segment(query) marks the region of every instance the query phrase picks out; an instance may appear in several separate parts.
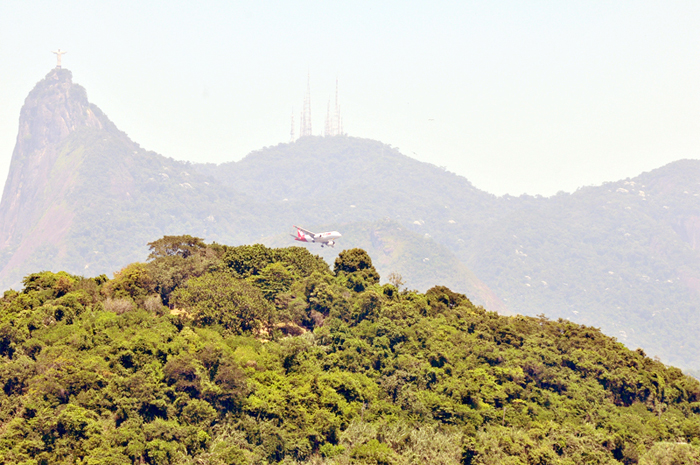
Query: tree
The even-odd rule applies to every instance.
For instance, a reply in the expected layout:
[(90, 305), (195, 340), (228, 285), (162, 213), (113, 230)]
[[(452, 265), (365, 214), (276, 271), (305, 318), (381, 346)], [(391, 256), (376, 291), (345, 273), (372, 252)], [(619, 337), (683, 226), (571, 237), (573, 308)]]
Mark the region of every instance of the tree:
[(347, 286), (357, 292), (360, 292), (372, 285), (379, 283), (380, 278), (378, 273), (372, 264), (371, 258), (364, 249), (355, 248), (342, 251), (336, 259), (334, 265), (334, 271), (337, 277), (345, 277), (347, 281)]
[(56, 296), (60, 296), (72, 290), (79, 278), (62, 271), (55, 273), (48, 271), (37, 273), (33, 273), (25, 277), (22, 281), (25, 293), (42, 290), (52, 290)]
[(115, 278), (104, 286), (103, 292), (110, 297), (119, 298), (129, 297), (137, 301), (142, 301), (149, 295), (155, 292), (155, 283), (149, 272), (147, 264), (141, 263), (132, 263), (115, 274)]
[(248, 245), (228, 248), (223, 256), (223, 260), (226, 265), (237, 278), (244, 278), (258, 274), (269, 264), (273, 261), (273, 253), (271, 249), (261, 244)]
[(188, 311), (198, 325), (219, 325), (236, 334), (252, 331), (258, 331), (269, 324), (272, 313), (271, 305), (263, 296), (261, 291), (246, 281), (235, 278), (224, 272), (216, 272), (188, 280), (183, 287), (178, 288), (172, 295), (172, 304)]
[(148, 243), (150, 252), (148, 259), (152, 260), (163, 257), (174, 256), (179, 256), (183, 258), (187, 258), (196, 253), (200, 253), (207, 247), (201, 238), (195, 237), (188, 235), (183, 235), (179, 236), (167, 236), (152, 242)]
[(316, 272), (323, 274), (330, 274), (330, 270), (328, 264), (318, 255), (313, 254), (303, 247), (294, 246), (281, 249), (273, 249), (275, 260), (285, 265), (292, 273), (301, 277), (306, 277)]
[(401, 290), (401, 288), (405, 283), (404, 279), (403, 279), (402, 275), (396, 272), (391, 272), (388, 277), (387, 279), (389, 283), (393, 285), (397, 290)]
[(273, 301), (278, 294), (289, 290), (294, 280), (292, 274), (280, 263), (271, 263), (262, 270), (259, 275), (253, 276), (249, 278), (256, 287), (260, 288), (267, 300)]
[(273, 263), (280, 263), (289, 271), (296, 276), (303, 277), (309, 276), (315, 272), (319, 272), (323, 274), (329, 273), (329, 267), (322, 258), (316, 255), (312, 255), (307, 249), (300, 247), (291, 247), (283, 249), (273, 249), (260, 244), (255, 244), (236, 247), (227, 247), (222, 257), (225, 264), (236, 277), (245, 278), (260, 274), (264, 268)]
[(444, 286), (434, 286), (425, 293), (428, 303), (434, 312), (444, 312), (445, 310), (454, 308), (463, 303), (472, 304), (464, 294), (455, 292)]

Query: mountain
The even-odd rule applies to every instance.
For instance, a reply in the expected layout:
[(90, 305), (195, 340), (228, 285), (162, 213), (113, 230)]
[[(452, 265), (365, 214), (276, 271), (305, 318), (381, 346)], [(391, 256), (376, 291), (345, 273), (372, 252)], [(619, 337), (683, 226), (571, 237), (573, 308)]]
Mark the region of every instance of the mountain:
[(394, 464), (489, 465), (512, 464), (688, 464), (700, 462), (700, 382), (647, 356), (642, 350), (633, 351), (594, 328), (540, 317), (502, 316), (475, 306), (464, 296), (439, 286), (422, 293), (379, 284), (372, 258), (359, 248), (343, 251), (332, 269), (303, 248), (270, 249), (257, 244), (235, 247), (202, 243), (189, 236), (166, 238), (155, 243), (149, 263), (133, 263), (113, 278), (83, 278), (63, 272), (30, 273), (21, 292), (6, 292), (0, 300), (0, 463), (176, 464)]
[[(288, 202), (275, 201), (237, 182), (215, 178), (204, 165), (198, 166), (173, 160), (143, 149), (122, 132), (95, 106), (89, 103), (84, 89), (73, 83), (70, 70), (54, 69), (30, 92), (21, 111), (17, 143), (0, 207), (1, 231), (0, 282), (4, 287), (17, 286), (22, 278), (33, 269), (63, 270), (88, 275), (115, 272), (132, 261), (143, 260), (148, 254), (147, 243), (165, 235), (190, 234), (210, 240), (235, 244), (257, 241), (286, 230), (295, 222), (317, 223), (320, 217), (327, 221), (337, 217), (337, 213), (327, 216), (306, 199), (293, 198)], [(406, 255), (383, 258), (379, 270), (386, 275), (400, 268), (407, 285), (424, 290), (429, 287), (426, 276), (433, 275), (437, 266), (420, 265), (425, 256), (415, 257), (416, 267)], [(476, 302), (497, 304), (498, 299), (453, 256), (440, 265), (440, 272), (458, 275), (459, 290), (469, 290)], [(394, 245), (400, 248), (407, 237), (393, 238)], [(420, 277), (415, 269), (425, 270)]]
[(682, 160), (634, 178), (549, 197), (497, 197), (475, 188), (467, 179), (432, 165), (411, 159), (382, 142), (346, 136), (308, 137), (253, 152), (240, 161), (214, 165), (179, 162), (145, 150), (116, 128), (98, 108), (90, 104), (67, 70), (52, 70), (30, 93), (21, 112), (18, 139), (0, 209), (0, 285), (17, 287), (23, 276), (35, 269), (63, 270), (87, 276), (111, 273), (148, 255), (147, 243), (165, 235), (187, 234), (234, 245), (257, 242), (277, 246), (287, 245), (292, 223), (314, 230), (337, 229), (344, 233), (337, 250), (313, 249), (331, 262), (344, 245), (366, 247), (375, 257), (379, 274), (386, 280), (390, 273), (400, 273), (408, 288), (423, 291), (440, 282), (468, 295), (475, 303), (503, 313), (540, 314), (596, 326), (633, 348), (637, 346), (667, 362), (690, 369), (700, 369), (700, 312), (700, 257), (697, 249), (700, 239), (700, 160)]
[(682, 160), (637, 177), (547, 198), (526, 196), (497, 198), (474, 188), (466, 179), (425, 163), (418, 162), (379, 142), (340, 137), (336, 138), (308, 138), (251, 153), (241, 161), (202, 169), (226, 184), (235, 185), (244, 192), (279, 203), (296, 205), (298, 217), (315, 224), (333, 219), (338, 223), (390, 218), (417, 235), (429, 238), (453, 253), (511, 312), (531, 315), (544, 314), (597, 326), (633, 347), (640, 347), (679, 366), (700, 367), (700, 315), (699, 308), (700, 258), (697, 249), (700, 237), (700, 160)]
[(672, 363), (697, 366), (700, 326), (698, 288), (700, 265), (697, 243), (700, 212), (700, 160), (682, 160), (634, 178), (581, 189), (572, 194), (561, 194), (547, 199), (523, 198), (506, 200), (519, 206), (492, 225), (488, 234), (475, 241), (471, 258), (462, 256), (470, 268), (503, 299), (512, 311), (531, 315), (543, 310), (547, 315), (595, 325), (633, 347), (640, 346)]
[(60, 242), (67, 232), (73, 213), (65, 201), (65, 196), (75, 182), (77, 173), (69, 169), (60, 170), (60, 166), (66, 166), (71, 160), (66, 158), (58, 145), (76, 130), (99, 131), (111, 136), (118, 133), (114, 125), (95, 107), (88, 103), (85, 91), (82, 87), (70, 84), (70, 71), (55, 69), (29, 93), (21, 112), (19, 130), (0, 209), (0, 244), (5, 260), (11, 269), (20, 266), (30, 257), (33, 248)]
[(330, 137), (305, 137), (289, 144), (281, 144), (251, 153), (239, 162), (225, 163), (217, 167), (196, 165), (197, 169), (214, 177), (224, 184), (233, 185), (242, 192), (270, 202), (294, 213), (294, 217), (305, 223), (371, 221), (387, 218), (398, 221), (423, 236), (432, 236), (456, 254), (465, 249), (471, 237), (469, 232), (487, 228), (495, 219), (506, 214), (509, 207), (493, 195), (474, 188), (468, 180), (430, 164), (417, 161), (402, 154), (396, 149), (377, 141), (344, 136)]
[(183, 163), (143, 150), (116, 127), (98, 108), (87, 101), (85, 90), (71, 81), (71, 73), (64, 69), (54, 69), (30, 92), (22, 109), (17, 142), (0, 208), (2, 260), (0, 279), (4, 284), (15, 283), (32, 268), (62, 269), (89, 274), (97, 274), (114, 271), (130, 261), (145, 258), (146, 243), (156, 239), (166, 231), (172, 233), (187, 232), (204, 235), (212, 239), (241, 240), (235, 233), (243, 223), (255, 231), (256, 219), (250, 209), (256, 202), (222, 186), (213, 186)]

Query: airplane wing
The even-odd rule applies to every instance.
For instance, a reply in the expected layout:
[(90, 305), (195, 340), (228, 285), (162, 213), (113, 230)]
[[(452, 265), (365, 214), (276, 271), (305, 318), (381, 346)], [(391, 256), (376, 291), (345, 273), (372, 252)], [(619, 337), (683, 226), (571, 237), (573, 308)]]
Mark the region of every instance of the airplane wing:
[(292, 226), (294, 227), (298, 230), (303, 232), (304, 234), (309, 235), (313, 237), (317, 236), (316, 235), (316, 234), (310, 231), (303, 228), (296, 226)]

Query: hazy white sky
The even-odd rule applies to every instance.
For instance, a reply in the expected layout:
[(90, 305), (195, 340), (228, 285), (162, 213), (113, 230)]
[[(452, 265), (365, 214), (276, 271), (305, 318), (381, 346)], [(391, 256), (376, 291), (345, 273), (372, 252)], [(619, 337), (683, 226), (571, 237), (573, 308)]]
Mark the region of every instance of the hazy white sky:
[(0, 17), (0, 179), (5, 179), (16, 137), (19, 112), (27, 92), (55, 66), (54, 49), (68, 50), (62, 63), (87, 90), (89, 98), (142, 147), (178, 159), (205, 162), (236, 161), (255, 149), (288, 141), (292, 109), (298, 126), (308, 71), (311, 77), (312, 112), (315, 135), (323, 129), (326, 105), (338, 77), (345, 130), (349, 135), (376, 139), (399, 148), (406, 155), (441, 166), (468, 178), (475, 186), (496, 194), (550, 194), (632, 176), (681, 158), (700, 158), (700, 1), (495, 1), (367, 2), (291, 1), (286, 2), (70, 1), (1, 0)]

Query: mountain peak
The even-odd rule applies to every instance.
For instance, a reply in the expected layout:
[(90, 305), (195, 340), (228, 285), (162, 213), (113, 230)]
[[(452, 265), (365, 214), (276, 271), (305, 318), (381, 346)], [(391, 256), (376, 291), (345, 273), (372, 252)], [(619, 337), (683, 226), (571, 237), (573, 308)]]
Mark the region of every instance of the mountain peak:
[(87, 95), (84, 88), (72, 82), (72, 73), (66, 69), (52, 69), (43, 80), (39, 81), (28, 95), (21, 110), (16, 144), (13, 153), (8, 177), (0, 204), (0, 250), (6, 251), (18, 245), (16, 241), (36, 223), (35, 212), (41, 212), (40, 204), (44, 204), (47, 199), (46, 185), (61, 155), (60, 144), (73, 133), (86, 128), (114, 131), (117, 129), (98, 108), (88, 102)]
[(34, 152), (43, 150), (47, 145), (57, 143), (64, 139), (70, 133), (81, 127), (87, 127), (100, 128), (104, 127), (104, 116), (91, 105), (88, 101), (86, 92), (84, 88), (72, 82), (72, 73), (66, 69), (52, 69), (42, 81), (38, 82), (25, 100), (21, 113), (16, 147), (13, 156), (13, 162), (16, 155), (30, 155)]
[(70, 70), (63, 68), (53, 68), (47, 74), (43, 80), (39, 82), (35, 88), (43, 84), (46, 85), (46, 83), (50, 84), (52, 80), (53, 81), (59, 81), (63, 83), (67, 83), (68, 85), (72, 85), (72, 73)]

